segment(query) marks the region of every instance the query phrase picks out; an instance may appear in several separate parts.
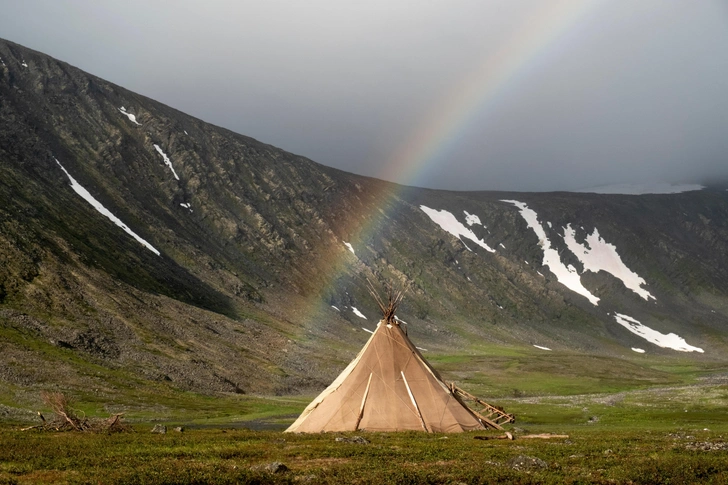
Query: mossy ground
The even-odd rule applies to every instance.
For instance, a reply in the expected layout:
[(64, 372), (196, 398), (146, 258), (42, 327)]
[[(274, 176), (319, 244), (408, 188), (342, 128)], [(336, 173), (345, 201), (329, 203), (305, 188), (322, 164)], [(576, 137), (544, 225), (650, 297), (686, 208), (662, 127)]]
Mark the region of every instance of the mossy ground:
[[(119, 403), (100, 403), (91, 396), (76, 396), (80, 410), (93, 415), (123, 411), (136, 432), (117, 435), (20, 431), (22, 424), (6, 423), (0, 427), (0, 484), (15, 483), (448, 483), (728, 483), (728, 387), (723, 370), (708, 365), (686, 366), (679, 362), (645, 361), (635, 368), (627, 361), (620, 367), (609, 361), (591, 360), (591, 372), (610, 365), (614, 370), (609, 392), (598, 392), (598, 382), (585, 380), (588, 361), (579, 361), (574, 355), (554, 353), (548, 359), (525, 349), (499, 354), (500, 364), (488, 364), (492, 369), (490, 389), (499, 396), (492, 401), (517, 415), (517, 423), (507, 426), (517, 436), (529, 433), (569, 434), (569, 439), (474, 440), (476, 436), (500, 434), (494, 431), (448, 435), (417, 433), (358, 433), (371, 442), (365, 445), (335, 441), (336, 437), (352, 434), (293, 435), (281, 433), (313, 396), (267, 397), (228, 395), (213, 397), (189, 393), (130, 394)], [(477, 374), (478, 361), (462, 356), (442, 355), (431, 358), (450, 377), (459, 372)], [(509, 460), (520, 455), (535, 456), (548, 464), (547, 468), (519, 472), (508, 465)], [(274, 475), (261, 467), (275, 461), (283, 462), (290, 470)], [(155, 423), (166, 424), (170, 430), (165, 436), (149, 432)], [(560, 371), (547, 372), (555, 363), (569, 363)], [(183, 433), (171, 431), (177, 424), (186, 426)], [(486, 386), (485, 377), (469, 382)], [(520, 369), (506, 375), (507, 369)]]
[[(592, 425), (521, 423), (528, 432), (565, 432), (570, 438), (549, 440), (529, 439), (479, 441), (473, 438), (496, 432), (449, 435), (417, 433), (359, 433), (371, 442), (366, 444), (338, 442), (334, 439), (342, 434), (294, 435), (271, 431), (254, 431), (239, 429), (195, 429), (158, 435), (150, 433), (149, 426), (136, 426), (136, 433), (110, 435), (67, 433), (40, 433), (7, 428), (0, 429), (0, 483), (158, 483), (162, 484), (241, 483), (593, 483), (725, 483), (728, 478), (728, 450), (706, 451), (694, 449), (693, 443), (723, 443), (728, 431), (728, 422), (708, 418), (699, 425), (651, 419), (649, 413), (631, 413), (631, 423), (616, 426), (600, 422)], [(507, 461), (520, 455), (537, 457), (547, 464), (546, 468), (527, 471), (511, 469)], [(274, 475), (264, 470), (265, 465), (274, 461), (283, 462), (290, 470)], [(540, 405), (531, 405), (532, 415), (539, 415)], [(543, 408), (558, 421), (559, 413), (553, 414), (554, 408)], [(709, 431), (699, 427), (709, 423)]]

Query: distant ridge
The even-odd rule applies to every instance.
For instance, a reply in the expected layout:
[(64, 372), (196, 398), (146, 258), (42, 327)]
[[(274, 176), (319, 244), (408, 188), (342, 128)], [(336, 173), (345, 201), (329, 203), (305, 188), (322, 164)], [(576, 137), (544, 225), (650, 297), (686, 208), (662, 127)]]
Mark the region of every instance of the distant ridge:
[(620, 184), (600, 186), (578, 190), (572, 192), (583, 193), (611, 194), (632, 195), (661, 194), (671, 194), (703, 190), (705, 186), (697, 184), (681, 184), (659, 183), (643, 183), (639, 184)]

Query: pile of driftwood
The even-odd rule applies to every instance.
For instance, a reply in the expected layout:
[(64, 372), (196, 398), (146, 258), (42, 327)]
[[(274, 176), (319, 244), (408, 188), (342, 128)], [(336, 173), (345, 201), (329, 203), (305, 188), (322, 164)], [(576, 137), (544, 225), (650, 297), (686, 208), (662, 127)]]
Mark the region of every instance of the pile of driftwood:
[(41, 392), (41, 397), (44, 402), (53, 412), (53, 418), (48, 419), (40, 412), (37, 413), (42, 422), (41, 424), (24, 428), (21, 430), (61, 431), (101, 432), (106, 433), (129, 432), (133, 431), (132, 427), (122, 422), (123, 413), (115, 414), (105, 419), (89, 419), (83, 413), (73, 409), (71, 403), (63, 393), (57, 392)]

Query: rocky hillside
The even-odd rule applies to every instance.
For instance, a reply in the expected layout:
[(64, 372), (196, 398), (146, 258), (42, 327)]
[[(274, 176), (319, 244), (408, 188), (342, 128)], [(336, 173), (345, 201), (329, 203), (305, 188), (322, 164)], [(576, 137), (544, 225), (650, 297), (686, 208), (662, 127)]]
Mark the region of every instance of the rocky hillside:
[(366, 292), (366, 279), (409, 284), (410, 290), (398, 317), (407, 322), (411, 337), (427, 351), (475, 352), (487, 343), (620, 356), (643, 353), (704, 360), (725, 360), (728, 337), (728, 193), (723, 186), (679, 194), (630, 196), (562, 193), (445, 192), (405, 187), (340, 171), (207, 123), (11, 42), (0, 43), (0, 402), (22, 400), (23, 393), (49, 387), (92, 389), (99, 394), (146, 386), (206, 392), (282, 394), (321, 389), (358, 350), (376, 324), (378, 311)]

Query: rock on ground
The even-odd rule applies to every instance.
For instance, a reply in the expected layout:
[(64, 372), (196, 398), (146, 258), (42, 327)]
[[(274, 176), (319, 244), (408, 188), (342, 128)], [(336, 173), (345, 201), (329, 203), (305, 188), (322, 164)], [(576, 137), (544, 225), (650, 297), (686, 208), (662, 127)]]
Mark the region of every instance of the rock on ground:
[(538, 458), (524, 455), (519, 455), (509, 460), (506, 465), (515, 470), (522, 471), (528, 471), (548, 468), (548, 464), (544, 461)]

